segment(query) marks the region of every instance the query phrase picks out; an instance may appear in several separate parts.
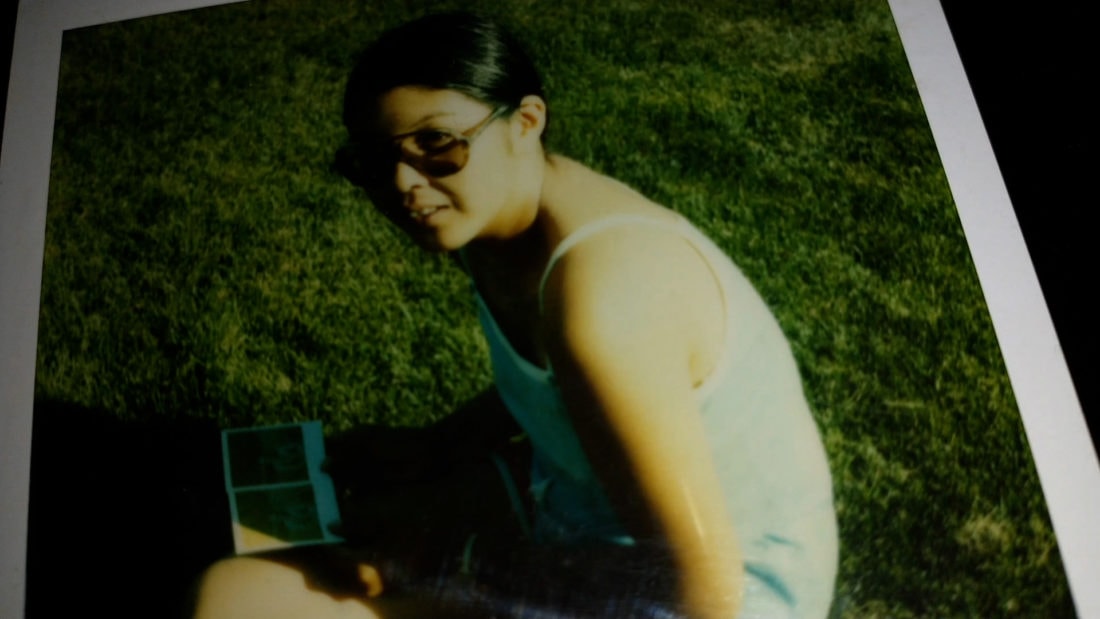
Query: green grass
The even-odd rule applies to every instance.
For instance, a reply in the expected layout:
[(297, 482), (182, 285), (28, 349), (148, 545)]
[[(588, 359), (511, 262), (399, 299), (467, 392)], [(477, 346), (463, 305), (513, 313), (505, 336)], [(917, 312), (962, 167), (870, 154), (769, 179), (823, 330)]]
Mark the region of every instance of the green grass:
[[(1055, 540), (977, 279), (904, 55), (884, 1), (659, 3), (651, 0), (539, 4), (505, 0), (483, 9), (506, 19), (528, 44), (544, 73), (551, 111), (550, 146), (630, 184), (695, 221), (737, 261), (773, 308), (794, 347), (833, 467), (843, 543), (835, 613), (847, 617), (1070, 616), (1073, 612)], [(446, 259), (418, 252), (330, 169), (331, 154), (343, 139), (339, 116), (342, 83), (358, 48), (383, 29), (428, 10), (470, 4), (326, 2), (249, 3), (68, 32), (65, 38), (50, 194), (36, 397), (109, 410), (121, 420), (202, 418), (226, 427), (320, 418), (331, 432), (370, 422), (417, 426), (439, 418), (489, 383), (489, 368), (466, 283)]]

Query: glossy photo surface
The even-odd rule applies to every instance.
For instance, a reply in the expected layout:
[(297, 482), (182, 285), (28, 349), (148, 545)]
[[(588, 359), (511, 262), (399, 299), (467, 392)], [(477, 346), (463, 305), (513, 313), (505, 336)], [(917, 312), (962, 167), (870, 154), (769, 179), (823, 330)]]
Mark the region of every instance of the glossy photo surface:
[[(421, 251), (350, 179), (367, 162), (388, 157), (452, 175), (463, 167), (485, 124), (457, 127), (445, 152), (434, 153), (422, 136), (404, 136), (392, 148), (352, 143), (341, 121), (342, 91), (359, 49), (380, 32), (424, 13), (419, 4), (326, 1), (230, 4), (63, 29), (48, 177), (33, 369), (33, 424), (26, 587), (27, 617), (51, 617), (68, 597), (54, 594), (68, 552), (74, 504), (98, 506), (82, 513), (83, 552), (118, 557), (131, 571), (87, 574), (69, 590), (85, 598), (126, 581), (137, 593), (123, 601), (117, 616), (138, 616), (150, 601), (176, 610), (201, 570), (233, 550), (217, 435), (222, 429), (322, 420), (331, 434), (370, 424), (416, 429), (445, 418), (492, 382), (490, 359), (469, 280), (447, 255)], [(619, 180), (692, 222), (735, 262), (774, 315), (792, 350), (831, 471), (840, 545), (832, 617), (1075, 616), (1074, 601), (1016, 397), (954, 198), (890, 6), (884, 0), (694, 4), (645, 2), (535, 4), (505, 1), (432, 5), (432, 10), (478, 10), (506, 22), (530, 51), (546, 84), (547, 147)], [(282, 453), (269, 467), (244, 465), (232, 475), (265, 483), (302, 477), (293, 454)], [(308, 503), (312, 497), (241, 494), (241, 509), (261, 519), (272, 503)], [(289, 538), (314, 539), (328, 523), (281, 519)], [(265, 450), (243, 437), (230, 446), (235, 456)]]

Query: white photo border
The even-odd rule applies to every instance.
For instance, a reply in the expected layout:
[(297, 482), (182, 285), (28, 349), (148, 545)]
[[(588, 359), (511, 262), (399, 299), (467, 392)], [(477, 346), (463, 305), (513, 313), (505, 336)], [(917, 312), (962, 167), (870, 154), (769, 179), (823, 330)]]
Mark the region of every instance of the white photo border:
[[(1100, 536), (1095, 535), (1095, 523), (1100, 521), (1100, 470), (1062, 353), (1021, 233), (941, 7), (936, 0), (889, 0), (947, 176), (990, 312), (1039, 475), (1078, 614), (1083, 617), (1100, 616), (1100, 590), (1090, 586), (1100, 579)], [(27, 514), (34, 373), (50, 159), (62, 36), (67, 29), (229, 3), (223, 0), (22, 0), (17, 16), (0, 170), (0, 506), (0, 617), (23, 617), (25, 599)]]
[(1095, 523), (1100, 521), (1100, 469), (1083, 413), (1031, 260), (960, 58), (938, 1), (889, 0), (938, 150), (985, 297), (1034, 460), (1078, 614), (1082, 617), (1100, 617), (1100, 595), (1092, 585), (1100, 578), (1100, 536), (1095, 535)]

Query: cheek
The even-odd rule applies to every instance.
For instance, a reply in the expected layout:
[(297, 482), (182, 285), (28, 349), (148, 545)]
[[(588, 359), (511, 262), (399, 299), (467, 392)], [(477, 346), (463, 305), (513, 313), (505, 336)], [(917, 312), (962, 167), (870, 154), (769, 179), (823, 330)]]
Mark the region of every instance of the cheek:
[(454, 181), (448, 185), (453, 198), (457, 201), (461, 201), (467, 210), (472, 210), (493, 212), (504, 206), (514, 192), (514, 187), (519, 176), (519, 171), (514, 164), (515, 160), (504, 153), (502, 145), (499, 152), (487, 153), (475, 161), (471, 160), (467, 168), (454, 177)]
[(465, 184), (460, 188), (456, 188), (451, 197), (455, 206), (472, 225), (481, 226), (487, 225), (506, 204), (505, 195), (505, 187), (498, 176), (478, 176), (476, 182)]

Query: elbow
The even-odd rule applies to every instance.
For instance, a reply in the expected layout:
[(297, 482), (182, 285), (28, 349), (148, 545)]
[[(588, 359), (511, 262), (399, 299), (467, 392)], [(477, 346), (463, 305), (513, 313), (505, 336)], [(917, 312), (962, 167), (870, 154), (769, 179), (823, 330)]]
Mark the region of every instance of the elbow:
[(740, 555), (736, 550), (725, 552), (712, 548), (705, 556), (700, 557), (689, 566), (683, 566), (680, 588), (681, 601), (688, 616), (694, 619), (729, 619), (737, 617), (742, 605), (742, 599), (744, 592), (744, 570)]
[(698, 587), (688, 586), (684, 587), (683, 596), (683, 605), (688, 617), (695, 619), (730, 619), (737, 617), (741, 608), (742, 590), (740, 586), (721, 585), (715, 586)]

